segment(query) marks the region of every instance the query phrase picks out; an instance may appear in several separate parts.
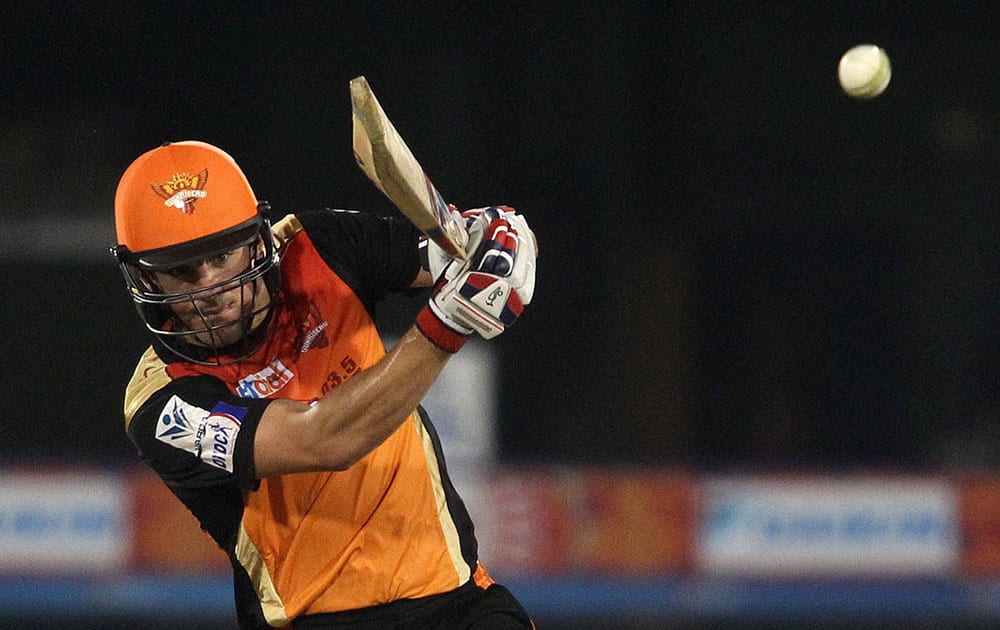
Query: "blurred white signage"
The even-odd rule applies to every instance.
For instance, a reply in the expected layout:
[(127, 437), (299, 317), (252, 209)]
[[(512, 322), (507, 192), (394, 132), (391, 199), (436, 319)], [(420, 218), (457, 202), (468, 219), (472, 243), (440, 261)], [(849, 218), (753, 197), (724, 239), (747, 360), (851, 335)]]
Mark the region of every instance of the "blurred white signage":
[(0, 572), (59, 573), (99, 572), (124, 567), (127, 561), (130, 540), (127, 521), (126, 492), (123, 480), (116, 476), (98, 474), (36, 473), (0, 473)]
[(442, 443), (449, 470), (468, 469), (479, 470), (490, 467), (495, 460), (496, 450), (496, 424), (497, 410), (496, 357), (486, 345), (473, 340), (451, 358), (420, 404), (426, 409)]
[(956, 567), (959, 549), (956, 503), (953, 489), (947, 482), (914, 478), (821, 478), (799, 479), (794, 477), (778, 479), (717, 479), (706, 482), (702, 518), (696, 552), (698, 567), (712, 573), (777, 576), (845, 574), (863, 576), (950, 574)]
[(488, 345), (473, 339), (452, 357), (421, 403), (426, 410), (440, 438), (449, 476), (477, 526), (477, 537), (481, 545), (491, 545), (489, 533), (479, 525), (488, 515), (484, 486), (485, 476), (493, 467), (497, 454), (496, 433), (498, 394), (496, 378), (496, 355)]

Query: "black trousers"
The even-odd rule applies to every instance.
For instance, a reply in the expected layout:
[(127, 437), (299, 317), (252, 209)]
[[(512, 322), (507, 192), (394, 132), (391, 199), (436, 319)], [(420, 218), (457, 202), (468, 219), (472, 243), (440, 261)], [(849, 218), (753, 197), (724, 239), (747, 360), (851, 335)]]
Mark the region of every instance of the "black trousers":
[(358, 610), (333, 613), (300, 616), (293, 621), (293, 629), (408, 630), (532, 630), (534, 625), (526, 611), (508, 589), (498, 584), (494, 584), (483, 590), (471, 581), (451, 592), (423, 598), (399, 601)]

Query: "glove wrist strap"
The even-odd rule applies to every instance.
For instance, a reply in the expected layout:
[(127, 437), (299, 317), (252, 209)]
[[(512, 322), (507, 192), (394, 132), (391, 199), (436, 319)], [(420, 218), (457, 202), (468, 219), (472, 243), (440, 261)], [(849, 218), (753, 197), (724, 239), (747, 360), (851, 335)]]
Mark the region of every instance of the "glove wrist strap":
[(464, 345), (468, 338), (466, 334), (460, 333), (450, 327), (438, 317), (428, 303), (419, 313), (416, 319), (416, 325), (418, 329), (428, 340), (441, 349), (454, 354)]

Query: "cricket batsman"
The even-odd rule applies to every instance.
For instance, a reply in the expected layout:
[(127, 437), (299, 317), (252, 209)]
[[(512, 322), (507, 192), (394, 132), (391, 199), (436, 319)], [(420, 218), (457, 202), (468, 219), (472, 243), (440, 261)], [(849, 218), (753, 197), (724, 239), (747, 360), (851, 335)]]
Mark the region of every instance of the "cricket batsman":
[[(124, 413), (127, 432), (142, 457), (228, 556), (233, 567), (236, 615), (241, 628), (372, 628), (509, 629), (534, 627), (514, 595), (493, 580), (479, 561), (472, 521), (449, 478), (439, 438), (420, 402), (448, 360), (475, 330), (469, 317), (490, 317), (502, 331), (516, 320), (535, 292), (536, 240), (523, 216), (506, 207), (486, 208), (464, 214), (469, 237), (468, 261), (451, 261), (406, 221), (330, 209), (291, 213), (273, 225), (238, 164), (224, 150), (196, 140), (166, 144), (140, 155), (122, 174), (114, 200), (117, 244), (113, 248), (129, 293), (152, 339), (125, 390)], [(374, 324), (379, 301), (390, 292), (407, 292), (428, 287), (428, 302), (396, 346), (387, 352)]]

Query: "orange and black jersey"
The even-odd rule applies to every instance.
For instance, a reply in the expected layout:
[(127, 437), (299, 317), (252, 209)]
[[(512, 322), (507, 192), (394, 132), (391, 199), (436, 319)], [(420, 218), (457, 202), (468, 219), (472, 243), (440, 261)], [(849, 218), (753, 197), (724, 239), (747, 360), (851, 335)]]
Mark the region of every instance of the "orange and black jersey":
[(373, 321), (375, 306), (388, 291), (405, 292), (419, 271), (418, 234), (408, 223), (356, 213), (326, 210), (287, 216), (273, 227), (281, 252), (280, 305), (270, 320), (268, 340), (253, 356), (228, 366), (207, 366), (186, 362), (152, 346), (144, 354), (126, 391), (125, 410), (127, 430), (143, 460), (153, 468), (233, 561), (238, 618), (242, 627), (279, 627), (300, 616), (369, 608), (376, 619), (379, 605), (449, 592), (474, 579), (481, 584), (489, 580), (477, 563), (477, 549), (471, 522), (448, 477), (438, 437), (425, 414), (417, 410), (383, 443), (348, 470), (255, 478), (253, 449), (256, 426), (269, 401), (282, 397), (310, 403), (376, 362), (386, 353)]

